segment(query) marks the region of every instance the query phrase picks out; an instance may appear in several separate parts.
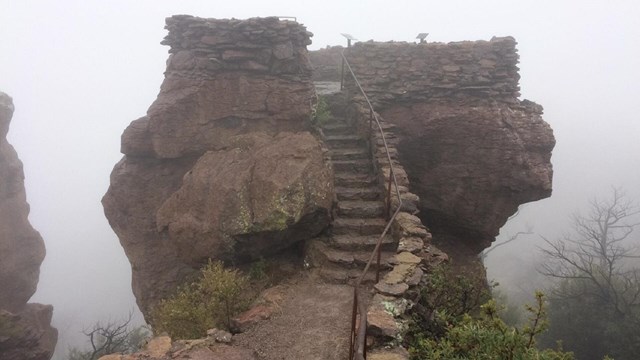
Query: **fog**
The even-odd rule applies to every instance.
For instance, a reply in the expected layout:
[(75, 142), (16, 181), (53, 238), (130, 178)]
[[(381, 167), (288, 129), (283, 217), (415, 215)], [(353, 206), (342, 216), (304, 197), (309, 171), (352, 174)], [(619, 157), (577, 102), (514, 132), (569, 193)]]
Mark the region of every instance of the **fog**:
[(60, 331), (57, 358), (66, 353), (68, 344), (78, 345), (80, 330), (98, 320), (121, 318), (136, 308), (130, 285), (130, 267), (122, 249), (105, 218), (99, 201), (108, 188), (110, 170), (121, 157), (119, 152), (120, 134), (131, 121), (143, 115), (158, 93), (169, 49), (159, 43), (165, 35), (164, 18), (177, 13), (216, 18), (267, 16), (294, 16), (315, 34), (310, 49), (346, 43), (339, 33), (349, 33), (361, 40), (412, 41), (418, 32), (429, 32), (428, 41), (488, 40), (493, 36), (514, 36), (519, 43), (522, 97), (544, 105), (546, 121), (551, 124), (558, 142), (552, 157), (555, 172), (553, 197), (525, 206), (518, 217), (504, 229), (502, 238), (531, 224), (535, 233), (494, 251), (488, 259), (489, 275), (505, 284), (528, 281), (514, 276), (528, 275), (514, 270), (535, 257), (541, 234), (551, 239), (568, 230), (568, 216), (573, 210), (585, 208), (590, 197), (607, 195), (611, 184), (625, 188), (630, 198), (640, 199), (640, 124), (637, 106), (640, 93), (640, 3), (636, 1), (380, 1), (167, 1), (151, 0), (71, 1), (0, 0), (0, 89), (13, 97), (16, 108), (8, 137), (24, 163), (31, 222), (45, 240), (48, 254), (42, 266), (38, 290), (31, 301), (54, 304), (54, 324)]

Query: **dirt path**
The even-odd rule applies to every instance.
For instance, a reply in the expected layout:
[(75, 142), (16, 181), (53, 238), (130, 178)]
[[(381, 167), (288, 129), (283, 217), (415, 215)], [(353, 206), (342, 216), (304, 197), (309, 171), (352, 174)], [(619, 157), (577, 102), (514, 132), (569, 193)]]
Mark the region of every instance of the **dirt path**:
[(353, 291), (352, 287), (345, 285), (325, 284), (312, 273), (299, 276), (287, 289), (280, 310), (268, 320), (259, 323), (245, 333), (234, 336), (234, 343), (243, 347), (255, 350), (261, 360), (331, 360), (346, 359), (348, 355), (350, 323)]

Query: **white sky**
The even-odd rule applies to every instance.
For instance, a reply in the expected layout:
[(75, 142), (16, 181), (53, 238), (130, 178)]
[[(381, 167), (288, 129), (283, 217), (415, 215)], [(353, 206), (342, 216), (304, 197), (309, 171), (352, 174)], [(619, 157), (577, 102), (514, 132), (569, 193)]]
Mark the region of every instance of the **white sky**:
[[(567, 215), (595, 195), (606, 194), (610, 185), (622, 185), (633, 196), (640, 200), (640, 117), (637, 111), (640, 93), (640, 1), (303, 1), (170, 1), (150, 0), (70, 1), (0, 0), (0, 89), (13, 97), (16, 108), (9, 136), (25, 165), (27, 192), (32, 211), (30, 219), (45, 239), (48, 254), (42, 268), (39, 290), (32, 301), (55, 304), (54, 323), (59, 328), (63, 343), (96, 320), (122, 317), (135, 305), (130, 289), (130, 271), (126, 257), (104, 217), (100, 201), (107, 188), (112, 167), (121, 157), (119, 151), (120, 135), (130, 121), (144, 115), (160, 89), (168, 48), (159, 44), (167, 32), (163, 29), (165, 16), (184, 14), (217, 18), (265, 16), (295, 16), (314, 33), (312, 49), (345, 42), (339, 33), (349, 33), (360, 39), (412, 41), (418, 32), (429, 32), (428, 41), (488, 40), (493, 36), (513, 35), (519, 43), (522, 96), (545, 106), (545, 119), (553, 127), (558, 143), (552, 159), (556, 171), (553, 197), (526, 207), (513, 229), (530, 222), (537, 232), (551, 237), (566, 229)], [(498, 259), (511, 251), (521, 257), (525, 243), (510, 249), (495, 250)], [(492, 277), (501, 275), (492, 266)]]

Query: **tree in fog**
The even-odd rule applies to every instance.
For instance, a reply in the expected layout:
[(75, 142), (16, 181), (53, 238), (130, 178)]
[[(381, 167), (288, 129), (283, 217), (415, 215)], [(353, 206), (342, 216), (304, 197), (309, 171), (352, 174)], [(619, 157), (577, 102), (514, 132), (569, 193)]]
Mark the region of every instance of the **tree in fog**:
[(130, 313), (127, 319), (118, 322), (110, 321), (106, 323), (98, 322), (90, 328), (83, 331), (89, 344), (89, 349), (85, 350), (75, 348), (69, 349), (68, 360), (95, 360), (105, 355), (116, 353), (131, 353), (139, 350), (145, 341), (149, 336), (149, 332), (143, 327), (130, 328), (130, 324), (132, 320), (132, 313)]
[(567, 350), (573, 351), (579, 359), (601, 359), (606, 353), (618, 360), (635, 359), (640, 352), (640, 257), (638, 236), (633, 231), (640, 223), (640, 207), (626, 196), (623, 190), (614, 188), (608, 200), (591, 200), (587, 215), (575, 214), (571, 222), (573, 233), (555, 241), (545, 240), (548, 246), (543, 251), (547, 258), (541, 269), (541, 273), (556, 280), (550, 292), (550, 330), (546, 337), (546, 345), (553, 346), (556, 339), (561, 340)]

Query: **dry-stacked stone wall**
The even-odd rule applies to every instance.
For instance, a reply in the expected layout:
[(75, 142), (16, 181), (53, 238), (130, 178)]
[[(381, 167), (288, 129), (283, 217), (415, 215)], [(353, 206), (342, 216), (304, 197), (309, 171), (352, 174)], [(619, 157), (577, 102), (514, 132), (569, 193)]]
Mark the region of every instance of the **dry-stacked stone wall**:
[(313, 81), (334, 81), (339, 82), (341, 74), (342, 52), (345, 48), (341, 46), (334, 46), (308, 52), (313, 71)]
[[(475, 96), (501, 101), (511, 102), (519, 96), (518, 55), (516, 51), (516, 40), (512, 37), (495, 37), (488, 41), (469, 41), (446, 43), (430, 43), (414, 44), (402, 42), (368, 42), (358, 43), (346, 50), (346, 55), (361, 84), (376, 106), (383, 106), (391, 103), (424, 101), (435, 98), (449, 98)], [(353, 89), (353, 83), (348, 75), (345, 79)]]
[(169, 32), (161, 44), (170, 46), (170, 57), (167, 72), (174, 73), (189, 77), (213, 76), (221, 71), (230, 70), (243, 70), (291, 77), (295, 79), (310, 77), (311, 73), (306, 46), (312, 43), (310, 39), (312, 35), (304, 26), (292, 21), (280, 21), (277, 17), (255, 18), (246, 20), (228, 19), (208, 19), (185, 15), (177, 15), (166, 19), (166, 28)]

